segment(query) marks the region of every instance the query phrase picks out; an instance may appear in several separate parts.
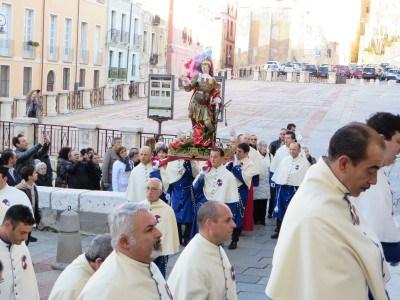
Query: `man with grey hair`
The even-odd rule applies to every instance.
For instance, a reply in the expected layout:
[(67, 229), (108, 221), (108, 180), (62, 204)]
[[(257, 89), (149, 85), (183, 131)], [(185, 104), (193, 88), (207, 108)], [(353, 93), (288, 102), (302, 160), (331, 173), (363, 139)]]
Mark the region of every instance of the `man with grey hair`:
[(103, 189), (108, 191), (112, 191), (112, 167), (114, 162), (118, 160), (119, 160), (119, 158), (116, 152), (117, 149), (122, 146), (122, 138), (120, 137), (114, 137), (113, 139), (112, 148), (109, 148), (105, 154), (102, 165), (102, 183)]
[(89, 279), (100, 267), (107, 257), (112, 251), (110, 234), (103, 234), (101, 235), (97, 235), (91, 242), (87, 251), (76, 258), (60, 275), (55, 283), (49, 296), (49, 300), (76, 300), (83, 288)]
[(138, 300), (158, 300), (173, 299), (164, 278), (157, 267), (152, 261), (161, 254), (161, 234), (157, 227), (157, 219), (150, 213), (148, 204), (139, 203), (125, 202), (114, 209), (109, 218), (110, 231), (114, 250), (109, 256), (100, 269), (91, 277), (81, 293), (78, 299), (83, 300), (104, 300), (108, 299), (129, 300), (133, 297)]
[(182, 252), (169, 276), (168, 283), (171, 287), (175, 299), (198, 299), (219, 300), (223, 299), (236, 300), (237, 296), (236, 292), (235, 271), (221, 245), (225, 241), (231, 238), (235, 225), (231, 211), (227, 205), (223, 203), (215, 201), (208, 201), (198, 210), (197, 221), (199, 231)]

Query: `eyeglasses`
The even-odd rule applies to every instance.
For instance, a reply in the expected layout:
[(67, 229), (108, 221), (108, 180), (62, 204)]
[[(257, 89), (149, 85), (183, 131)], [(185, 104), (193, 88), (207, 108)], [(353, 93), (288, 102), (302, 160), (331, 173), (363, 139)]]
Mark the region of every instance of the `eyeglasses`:
[(148, 187), (147, 185), (146, 190), (154, 191), (158, 191), (161, 189), (153, 187)]

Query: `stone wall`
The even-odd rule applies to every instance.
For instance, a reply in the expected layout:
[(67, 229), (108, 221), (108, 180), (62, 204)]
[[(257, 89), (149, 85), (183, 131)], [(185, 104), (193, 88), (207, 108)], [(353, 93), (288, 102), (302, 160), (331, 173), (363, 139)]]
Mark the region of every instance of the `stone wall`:
[(69, 208), (79, 213), (80, 219), (80, 227), (82, 232), (95, 233), (101, 233), (108, 232), (107, 217), (114, 207), (126, 201), (125, 193), (119, 192), (95, 191), (72, 189), (67, 189), (52, 187), (43, 187), (38, 187), (39, 197), (39, 206), (42, 212), (42, 220), (40, 226), (52, 230), (59, 231), (58, 219), (61, 213)]

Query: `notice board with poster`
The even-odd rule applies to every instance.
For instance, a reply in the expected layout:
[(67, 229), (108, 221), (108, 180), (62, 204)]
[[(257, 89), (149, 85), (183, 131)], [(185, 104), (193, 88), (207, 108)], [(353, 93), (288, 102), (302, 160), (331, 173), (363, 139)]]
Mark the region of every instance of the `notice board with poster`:
[(225, 77), (221, 76), (214, 76), (215, 80), (217, 81), (220, 86), (220, 95), (221, 101), (219, 115), (218, 113), (217, 120), (219, 122), (223, 122), (224, 120), (224, 106), (225, 100), (224, 102), (225, 94)]
[(149, 74), (148, 91), (148, 99), (147, 114), (148, 118), (153, 119), (159, 119), (168, 120), (173, 119), (174, 95), (174, 75)]

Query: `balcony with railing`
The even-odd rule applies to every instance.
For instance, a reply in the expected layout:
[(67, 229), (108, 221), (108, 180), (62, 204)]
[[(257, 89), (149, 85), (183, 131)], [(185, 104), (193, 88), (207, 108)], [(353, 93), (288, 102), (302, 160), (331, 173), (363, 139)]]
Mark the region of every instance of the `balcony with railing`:
[(73, 55), (74, 49), (72, 48), (64, 48), (63, 51), (63, 62), (69, 62), (69, 63), (73, 61)]
[(59, 47), (53, 46), (49, 46), (48, 49), (48, 60), (51, 61), (58, 61), (59, 55)]
[(135, 34), (133, 40), (133, 44), (134, 48), (139, 49), (141, 49), (142, 45), (142, 35), (139, 35)]
[(88, 64), (89, 62), (89, 51), (85, 49), (80, 49), (80, 63), (83, 64)]
[(157, 65), (158, 63), (158, 54), (152, 54), (150, 57), (149, 63), (151, 64), (149, 65)]
[(93, 64), (96, 65), (100, 65), (98, 66), (102, 65), (103, 61), (103, 52), (101, 50), (97, 50), (95, 53), (94, 58), (94, 60)]
[(127, 70), (126, 68), (110, 67), (109, 66), (108, 77), (110, 79), (114, 79), (112, 80), (120, 79), (122, 80), (127, 78)]
[(36, 57), (36, 48), (38, 45), (38, 43), (29, 41), (27, 42), (23, 42), (23, 58), (28, 59), (35, 59)]
[(121, 43), (125, 43), (125, 44), (129, 43), (129, 32), (121, 31)]
[(7, 57), (11, 57), (13, 54), (13, 40), (5, 39), (0, 39), (0, 56)]
[(109, 32), (109, 42), (112, 43), (119, 43), (121, 39), (121, 31), (117, 29), (111, 29)]

